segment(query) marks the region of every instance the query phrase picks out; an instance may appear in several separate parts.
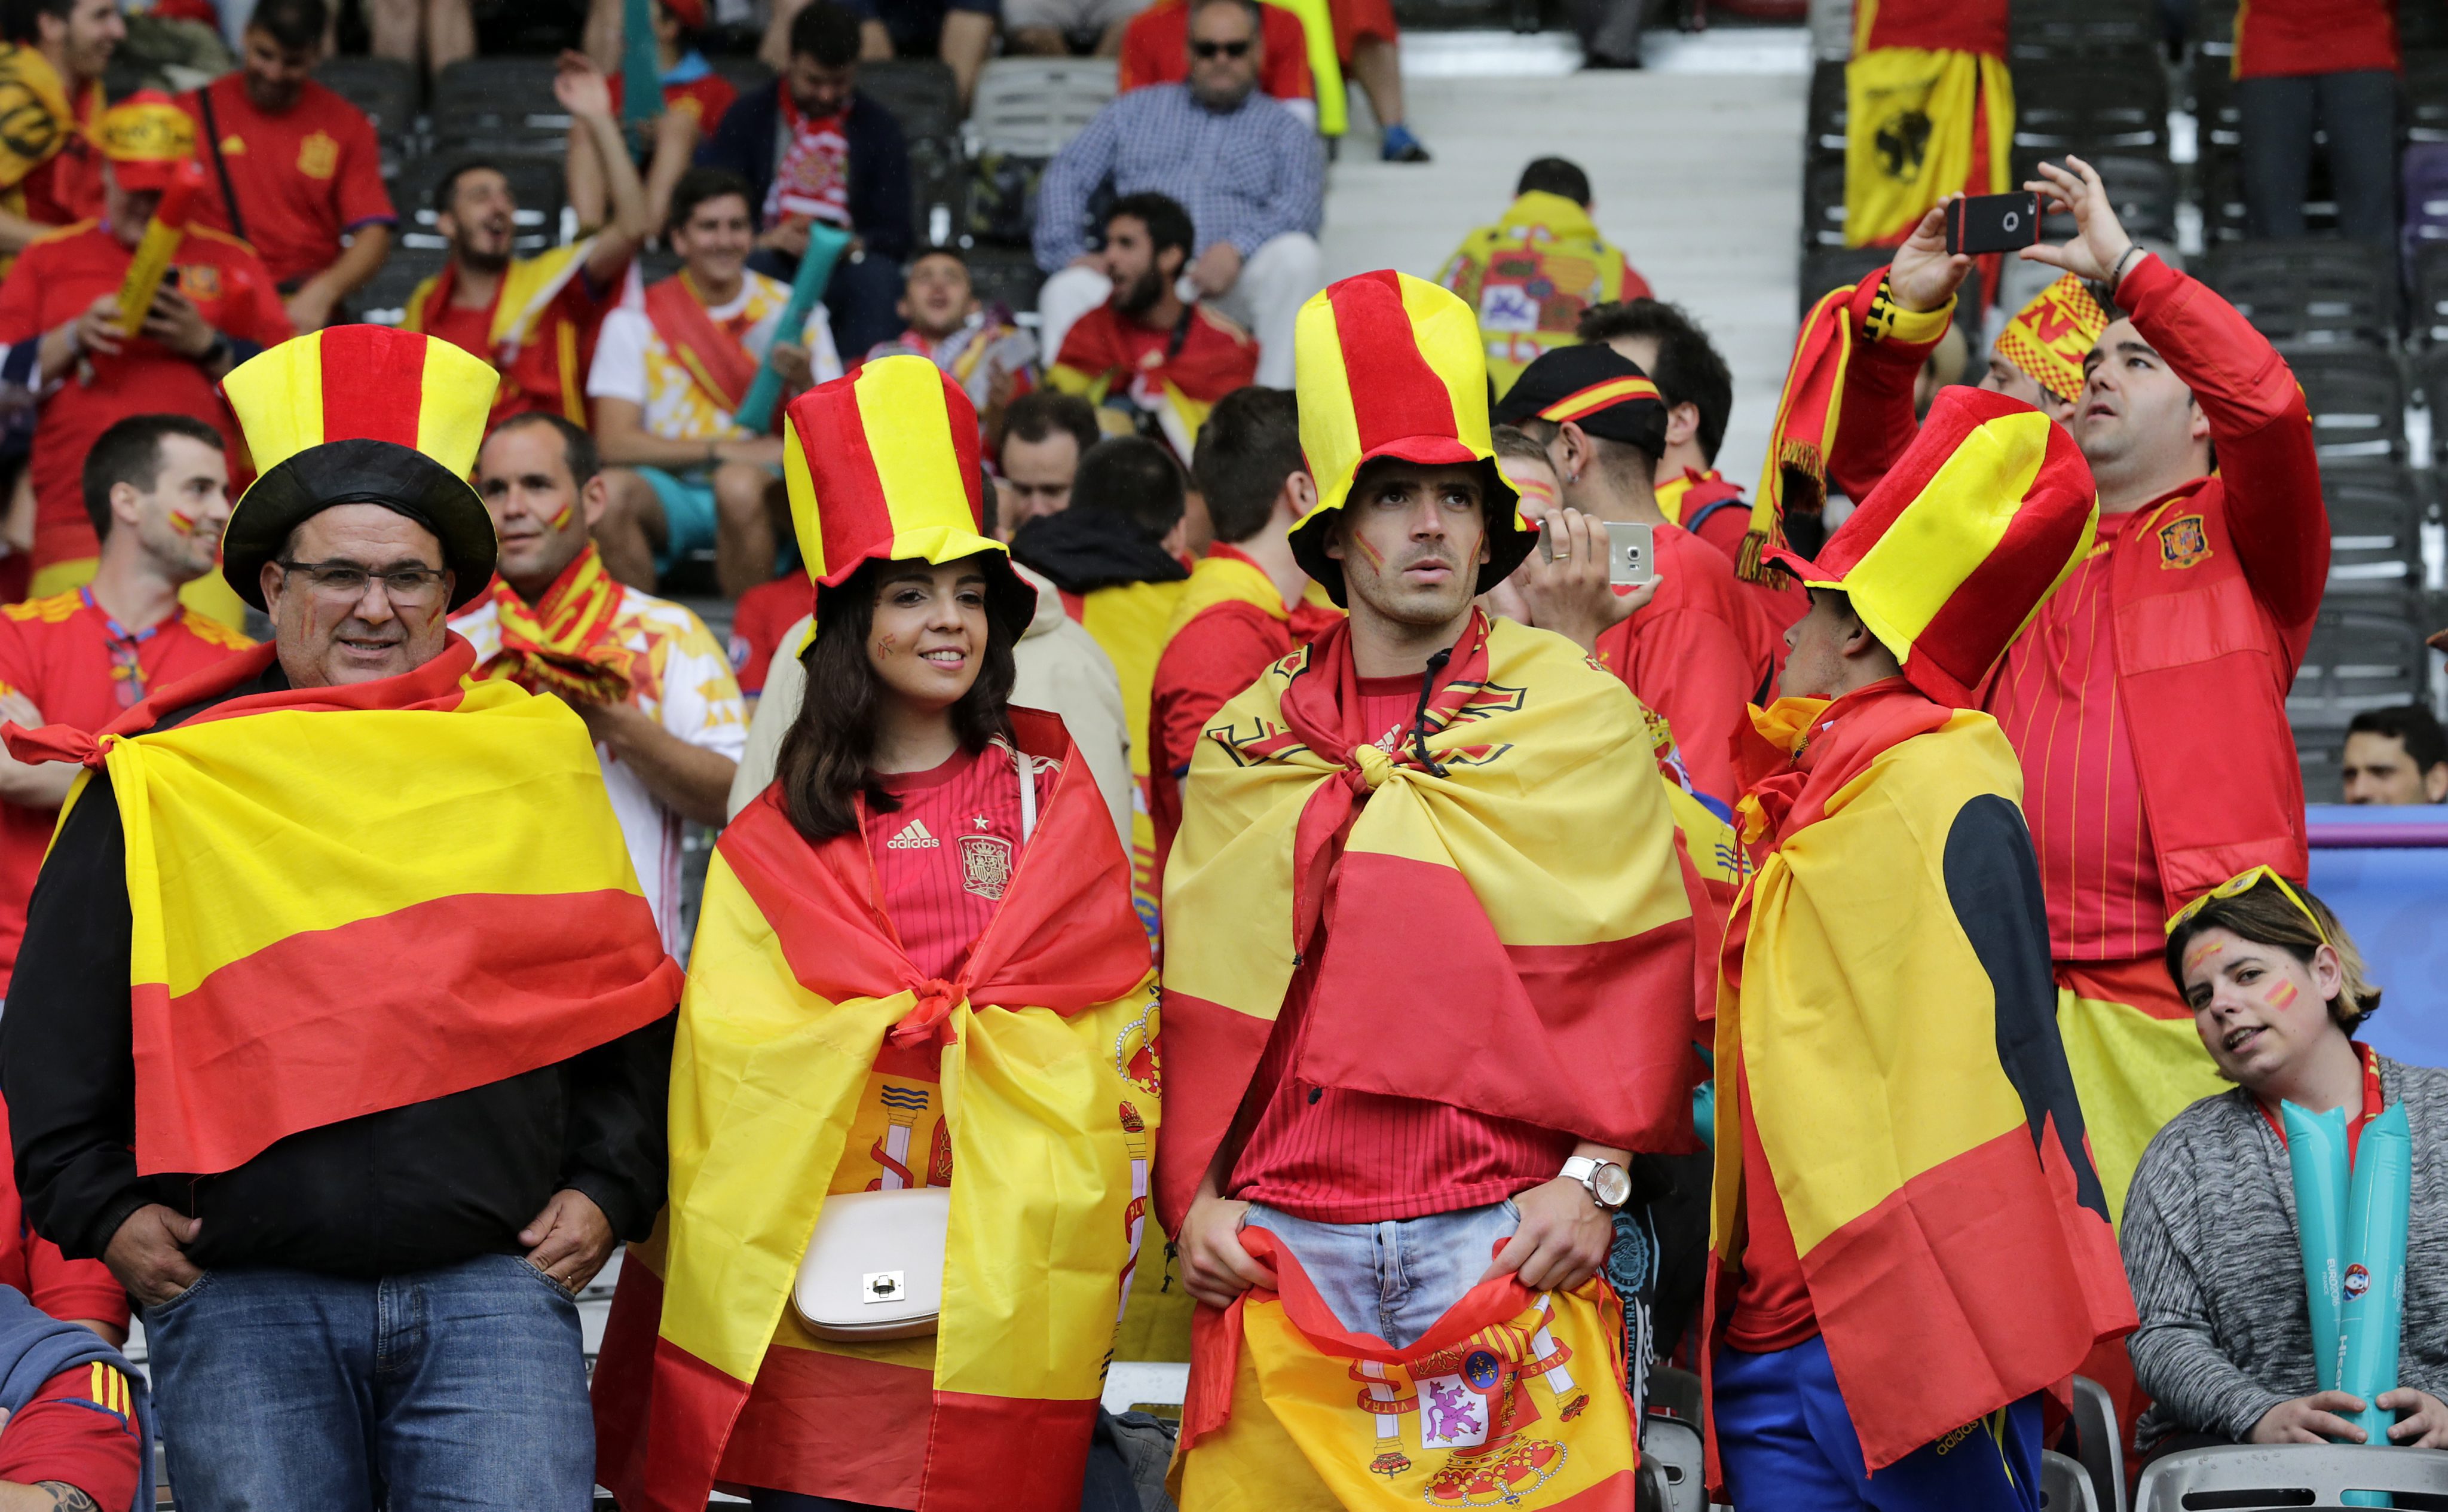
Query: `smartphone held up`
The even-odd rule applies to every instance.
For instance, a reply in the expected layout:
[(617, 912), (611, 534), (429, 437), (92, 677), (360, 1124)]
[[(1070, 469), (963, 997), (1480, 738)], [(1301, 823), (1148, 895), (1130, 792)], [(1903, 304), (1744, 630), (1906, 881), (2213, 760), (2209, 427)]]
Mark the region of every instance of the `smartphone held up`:
[[(1603, 522), (1603, 538), (1607, 551), (1610, 585), (1621, 587), (1640, 587), (1654, 580), (1654, 527), (1646, 523)], [(1542, 528), (1539, 533), (1539, 548), (1543, 561), (1557, 561), (1560, 528)], [(1548, 517), (1552, 526), (1563, 519), (1560, 514)], [(1592, 519), (1593, 526), (1602, 523)]]
[(2028, 191), (1958, 198), (1947, 204), (1945, 224), (1946, 251), (1949, 255), (1980, 255), (2011, 252), (2038, 243), (2041, 215), (2037, 195)]

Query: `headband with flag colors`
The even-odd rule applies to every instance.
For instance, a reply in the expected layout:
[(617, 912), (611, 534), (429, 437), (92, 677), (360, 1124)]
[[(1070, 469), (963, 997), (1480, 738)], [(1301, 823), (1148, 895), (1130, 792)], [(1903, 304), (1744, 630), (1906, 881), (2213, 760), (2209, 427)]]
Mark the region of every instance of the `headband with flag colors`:
[(1666, 445), (1667, 407), (1657, 387), (1637, 365), (1604, 343), (1582, 343), (1544, 353), (1528, 365), (1493, 410), (1497, 422), (1520, 426), (1535, 419), (1556, 425), (1574, 423), (1588, 436), (1637, 448), (1654, 461), (1662, 456)]
[(1964, 708), (1978, 703), (1978, 689), (2041, 605), (2091, 549), (2096, 524), (2095, 485), (2070, 433), (2031, 407), (2002, 394), (1960, 387), (1942, 390), (1911, 447), (1830, 538), (1814, 561), (1779, 547), (1769, 558), (1809, 586), (1845, 592), (1865, 626), (1897, 657), (1909, 682), (1941, 703)]
[(1994, 350), (2062, 403), (2070, 403), (2079, 396), (2085, 383), (2084, 360), (2112, 319), (2088, 283), (2070, 272), (2053, 282), (2014, 316), (1997, 338)]
[(260, 473), (232, 513), (224, 534), (224, 576), (246, 602), (262, 608), (259, 568), (277, 556), (296, 526), (320, 509), (346, 503), (376, 503), (413, 519), (438, 536), (454, 581), (452, 609), (482, 593), (491, 576), (497, 546), (489, 517), (468, 479), (483, 438), (498, 376), (491, 365), (445, 340), (383, 327), (349, 324), (308, 334), (272, 348), (233, 370), (220, 385)]
[(1296, 384), (1303, 451), (1319, 488), (1319, 502), (1295, 526), (1290, 538), (1301, 565), (1341, 604), (1345, 602), (1341, 566), (1324, 551), (1330, 526), (1365, 463), (1394, 457), (1424, 466), (1477, 466), (1486, 493), (1491, 560), (1479, 570), (1480, 592), (1509, 576), (1536, 539), (1518, 517), (1516, 492), (1495, 465), (1489, 424), (1484, 353), (1474, 312), (1451, 292), (1426, 280), (1382, 269), (1340, 280), (1308, 299), (1297, 315), (1295, 332)]
[(1006, 546), (983, 534), (983, 489), (976, 412), (965, 392), (928, 359), (905, 354), (869, 362), (852, 374), (814, 387), (791, 403), (786, 412), (784, 476), (796, 538), (812, 580), (821, 587), (838, 587), (867, 561), (925, 561), (937, 565), (985, 553), (992, 606), (1016, 634), (1034, 614), (1036, 596), (1010, 567)]
[(1622, 378), (1591, 385), (1538, 410), (1539, 418), (1559, 422), (1575, 420), (1627, 400), (1642, 398), (1658, 401), (1660, 394), (1654, 384), (1645, 378)]
[(97, 127), (97, 142), (123, 190), (143, 192), (166, 189), (180, 164), (194, 159), (195, 134), (192, 119), (164, 93), (150, 89), (139, 91), (105, 112)]

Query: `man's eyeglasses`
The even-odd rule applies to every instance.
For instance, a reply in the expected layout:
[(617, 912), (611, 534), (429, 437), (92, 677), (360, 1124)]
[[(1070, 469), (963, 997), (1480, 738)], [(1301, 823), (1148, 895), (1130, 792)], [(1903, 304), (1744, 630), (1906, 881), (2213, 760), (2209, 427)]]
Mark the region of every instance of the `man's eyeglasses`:
[(375, 571), (356, 564), (340, 561), (307, 563), (278, 559), (277, 564), (284, 571), (304, 576), (313, 594), (334, 602), (354, 603), (363, 597), (371, 584), (379, 581), (390, 603), (407, 609), (429, 608), (440, 602), (446, 590), (446, 571), (418, 565)]
[(2272, 868), (2265, 864), (2232, 877), (2185, 905), (2167, 922), (2166, 932), (2171, 936), (2198, 914), (2213, 900), (2241, 896), (2266, 882), (2274, 886), (2312, 927), (2324, 944), (2332, 944), (2320, 918), (2291, 885)]
[(1190, 45), (1193, 55), (1201, 60), (1212, 60), (1219, 56), (1239, 59), (1248, 54), (1252, 45), (1247, 39), (1228, 42), (1195, 41)]

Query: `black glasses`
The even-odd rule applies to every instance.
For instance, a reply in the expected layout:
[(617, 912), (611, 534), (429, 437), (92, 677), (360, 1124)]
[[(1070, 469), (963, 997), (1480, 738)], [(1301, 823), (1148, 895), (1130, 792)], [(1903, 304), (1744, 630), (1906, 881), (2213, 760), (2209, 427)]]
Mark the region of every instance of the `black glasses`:
[(1212, 60), (1219, 56), (1238, 59), (1247, 55), (1251, 48), (1251, 43), (1245, 40), (1227, 42), (1195, 41), (1190, 45), (1193, 55), (1200, 60)]
[(402, 607), (415, 609), (430, 607), (443, 597), (447, 573), (440, 569), (419, 566), (375, 571), (356, 564), (340, 561), (307, 563), (278, 559), (283, 571), (302, 575), (316, 595), (336, 603), (354, 603), (361, 599), (372, 583), (380, 581), (390, 602)]

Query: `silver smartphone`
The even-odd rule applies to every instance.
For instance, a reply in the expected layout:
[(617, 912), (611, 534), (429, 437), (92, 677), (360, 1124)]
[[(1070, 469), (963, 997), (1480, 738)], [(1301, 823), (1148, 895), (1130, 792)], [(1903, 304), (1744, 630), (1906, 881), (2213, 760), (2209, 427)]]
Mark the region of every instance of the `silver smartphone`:
[[(1609, 565), (1609, 583), (1615, 586), (1643, 587), (1654, 579), (1653, 526), (1645, 523), (1605, 522)], [(1542, 560), (1555, 561), (1553, 531), (1541, 529), (1539, 543)]]

